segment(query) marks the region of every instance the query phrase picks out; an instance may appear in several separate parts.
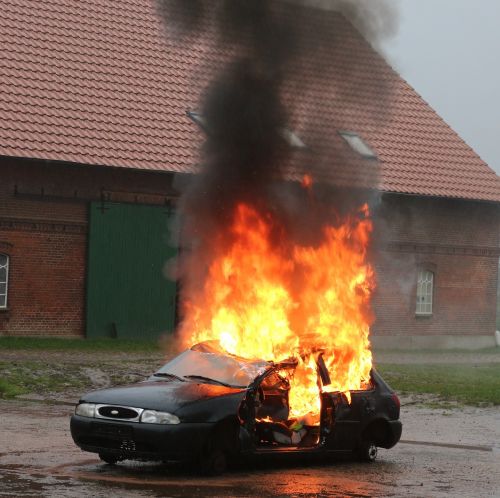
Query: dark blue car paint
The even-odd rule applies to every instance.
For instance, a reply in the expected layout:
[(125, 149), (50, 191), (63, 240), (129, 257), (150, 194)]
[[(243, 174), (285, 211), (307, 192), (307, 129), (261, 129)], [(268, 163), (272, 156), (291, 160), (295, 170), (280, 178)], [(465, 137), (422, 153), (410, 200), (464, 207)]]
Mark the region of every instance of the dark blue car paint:
[[(235, 454), (248, 454), (261, 452), (253, 437), (255, 420), (255, 397), (261, 381), (275, 369), (271, 364), (269, 370), (258, 378), (246, 389), (226, 387), (214, 384), (157, 378), (132, 385), (96, 391), (83, 396), (80, 402), (127, 406), (168, 412), (177, 415), (182, 422), (177, 425), (149, 424), (88, 418), (74, 415), (71, 420), (71, 433), (76, 444), (84, 451), (113, 454), (121, 458), (153, 460), (187, 460), (197, 458), (203, 451), (214, 434), (231, 434), (231, 444)], [(399, 406), (395, 401), (393, 392), (376, 371), (372, 370), (372, 390), (351, 392), (351, 404), (341, 393), (323, 393), (319, 444), (312, 448), (289, 448), (294, 452), (342, 452), (356, 450), (365, 438), (375, 439), (377, 447), (391, 448), (400, 440), (402, 426), (399, 420)], [(236, 429), (234, 439), (231, 430)], [(272, 448), (264, 451), (273, 452)]]

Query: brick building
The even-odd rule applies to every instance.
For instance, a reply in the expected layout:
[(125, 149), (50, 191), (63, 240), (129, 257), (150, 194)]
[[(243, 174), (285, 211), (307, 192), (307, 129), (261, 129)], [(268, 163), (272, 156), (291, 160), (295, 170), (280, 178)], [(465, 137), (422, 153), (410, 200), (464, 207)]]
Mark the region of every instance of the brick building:
[[(0, 1), (3, 15), (0, 43), (3, 70), (0, 81), (0, 335), (50, 335), (86, 337), (152, 337), (174, 328), (176, 285), (165, 278), (164, 264), (175, 251), (170, 220), (178, 196), (177, 185), (196, 171), (199, 147), (204, 135), (193, 121), (201, 91), (223, 61), (214, 36), (208, 33), (188, 47), (165, 35), (150, 1), (84, 0), (74, 5), (63, 0)], [(285, 95), (301, 111), (292, 117), (293, 131), (308, 148), (296, 148), (294, 162), (309, 170), (321, 171), (323, 181), (338, 187), (372, 188), (376, 178), (380, 201), (374, 204), (379, 255), (376, 264), (379, 284), (374, 303), (377, 319), (373, 328), (373, 342), (383, 346), (479, 347), (494, 344), (499, 243), (499, 226), (500, 179), (393, 69), (381, 58), (346, 19), (335, 13), (289, 6), (290, 15), (301, 15), (311, 32), (318, 23), (331, 23), (334, 39), (325, 44), (323, 75), (316, 77), (310, 66), (297, 71), (295, 84), (307, 84), (307, 91)], [(330, 118), (314, 122), (316, 115)]]
[[(6, 300), (0, 308), (0, 335), (26, 335), (155, 337), (163, 330), (172, 328), (174, 324), (175, 284), (166, 281), (162, 272), (163, 263), (173, 254), (168, 245), (168, 223), (172, 210), (172, 174), (34, 161), (17, 158), (1, 158), (2, 181), (0, 188), (0, 252), (8, 257), (8, 284)], [(98, 322), (110, 316), (109, 324)], [(129, 219), (125, 225), (121, 220), (124, 215)]]
[(378, 346), (468, 348), (493, 347), (496, 315), (497, 275), (499, 251), (498, 231), (492, 226), (498, 219), (498, 208), (497, 204), (461, 199), (453, 199), (385, 194), (383, 198), (380, 214), (389, 236), (377, 263), (378, 290), (375, 296), (375, 307), (377, 318), (373, 331), (375, 342)]

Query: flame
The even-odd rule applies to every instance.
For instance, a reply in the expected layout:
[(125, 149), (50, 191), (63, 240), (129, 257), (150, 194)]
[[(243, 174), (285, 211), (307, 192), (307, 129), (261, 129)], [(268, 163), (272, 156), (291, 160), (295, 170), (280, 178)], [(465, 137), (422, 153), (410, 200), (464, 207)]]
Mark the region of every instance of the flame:
[(369, 327), (371, 322), (370, 297), (374, 287), (374, 276), (372, 268), (367, 261), (367, 249), (372, 228), (367, 206), (338, 226), (323, 226), (321, 243), (314, 246), (301, 246), (290, 241), (278, 230), (271, 214), (260, 212), (251, 205), (240, 203), (235, 209), (233, 221), (229, 229), (230, 243), (224, 243), (216, 237), (214, 243), (221, 248), (211, 265), (203, 287), (184, 304), (184, 316), (181, 333), (187, 346), (206, 340), (218, 340), (225, 350), (238, 356), (278, 362), (293, 357), (299, 362), (291, 379), (290, 399), (290, 416), (297, 417), (319, 413), (321, 405), (317, 369), (317, 355), (322, 354), (331, 378), (331, 385), (322, 387), (323, 391), (340, 391), (350, 399), (350, 391), (366, 388), (372, 363), (369, 340)]
[(301, 184), (301, 186), (305, 189), (309, 191), (311, 191), (311, 190), (313, 186), (313, 179), (311, 175), (309, 174), (305, 174), (302, 179)]

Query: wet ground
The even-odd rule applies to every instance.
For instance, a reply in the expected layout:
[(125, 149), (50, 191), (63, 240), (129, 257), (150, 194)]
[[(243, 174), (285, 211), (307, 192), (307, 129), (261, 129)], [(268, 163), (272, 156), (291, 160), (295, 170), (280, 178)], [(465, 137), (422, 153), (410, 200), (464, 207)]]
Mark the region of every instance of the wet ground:
[(391, 450), (380, 450), (378, 461), (372, 464), (362, 464), (351, 461), (336, 461), (324, 463), (275, 461), (271, 460), (244, 465), (218, 478), (201, 478), (189, 468), (166, 466), (162, 464), (135, 464), (127, 462), (114, 466), (101, 463), (94, 455), (82, 452), (74, 446), (69, 431), (69, 417), (73, 409), (69, 406), (20, 401), (0, 401), (0, 496), (31, 497), (147, 497), (223, 497), (277, 496), (408, 497), (500, 497), (500, 448), (500, 408), (452, 410), (447, 411), (416, 408), (410, 405), (403, 408), (404, 441)]

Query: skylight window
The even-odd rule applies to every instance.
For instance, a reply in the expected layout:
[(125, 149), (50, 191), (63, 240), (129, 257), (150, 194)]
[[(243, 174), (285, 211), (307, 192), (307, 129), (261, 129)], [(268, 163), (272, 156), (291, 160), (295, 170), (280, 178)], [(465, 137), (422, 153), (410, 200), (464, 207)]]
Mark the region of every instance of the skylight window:
[[(307, 148), (306, 144), (303, 142), (297, 134), (287, 128), (283, 128), (281, 131), (281, 135), (286, 142), (293, 148)], [(206, 132), (208, 132), (206, 120), (202, 114), (198, 112), (189, 110), (187, 114), (190, 119)]]
[(289, 145), (294, 148), (307, 148), (306, 144), (302, 141), (298, 135), (297, 135), (292, 131), (286, 128), (284, 128), (281, 132), (282, 137), (286, 140)]
[(199, 113), (195, 111), (187, 111), (187, 114), (191, 119), (193, 121), (205, 131), (207, 131), (206, 125), (206, 121), (202, 114)]
[(345, 131), (340, 131), (339, 133), (342, 137), (349, 145), (354, 151), (363, 157), (369, 159), (377, 159), (377, 155), (361, 137), (357, 133)]

